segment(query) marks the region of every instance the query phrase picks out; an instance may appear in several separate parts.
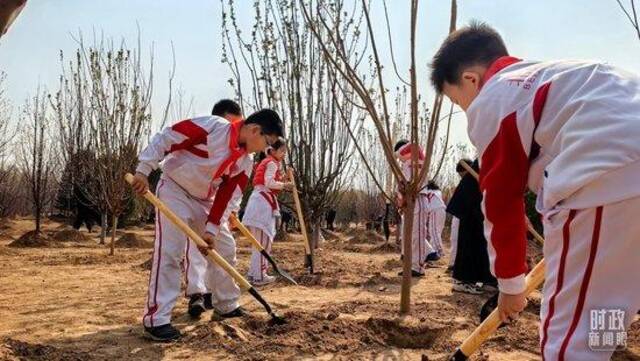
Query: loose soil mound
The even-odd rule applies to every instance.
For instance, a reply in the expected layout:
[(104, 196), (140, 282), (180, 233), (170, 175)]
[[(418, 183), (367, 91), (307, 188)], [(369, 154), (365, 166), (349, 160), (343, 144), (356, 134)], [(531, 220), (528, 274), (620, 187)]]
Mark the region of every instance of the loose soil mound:
[(137, 266), (142, 269), (145, 270), (150, 271), (152, 267), (153, 261), (153, 257), (150, 258), (141, 264)]
[(49, 266), (69, 266), (67, 265), (84, 266), (111, 265), (119, 265), (134, 262), (138, 262), (142, 259), (139, 254), (131, 253), (125, 253), (124, 251), (116, 252), (115, 256), (111, 256), (104, 250), (101, 251), (103, 252), (94, 254), (78, 253), (60, 252), (55, 254), (51, 254), (41, 258), (33, 257), (38, 260), (38, 264)]
[(358, 231), (349, 239), (349, 243), (364, 243), (375, 244), (380, 243), (385, 241), (384, 237), (374, 231), (370, 230), (364, 231)]
[(53, 240), (61, 242), (73, 242), (82, 243), (92, 241), (91, 237), (90, 237), (79, 231), (74, 229), (63, 229), (65, 230), (58, 231), (53, 234), (52, 237)]
[(34, 231), (29, 231), (16, 240), (10, 243), (9, 246), (12, 247), (24, 248), (31, 247), (47, 247), (51, 246), (52, 239), (42, 232), (39, 233), (39, 234)]
[(10, 222), (8, 219), (2, 218), (0, 220), (0, 237), (8, 237), (11, 231), (11, 227)]
[(385, 243), (379, 245), (372, 248), (370, 252), (381, 253), (399, 253), (399, 247), (394, 243), (389, 243), (385, 242)]
[(402, 267), (402, 262), (399, 258), (399, 255), (398, 258), (389, 259), (385, 261), (383, 265), (383, 269), (388, 271), (389, 270), (394, 270), (398, 269)]
[(357, 283), (354, 285), (358, 286), (369, 287), (389, 284), (398, 283), (398, 279), (396, 278), (392, 278), (385, 276), (380, 273), (376, 273), (365, 281), (361, 283)]
[(142, 228), (144, 229), (142, 230), (147, 230), (147, 231), (151, 230), (155, 230), (155, 224), (145, 224)]
[(287, 242), (292, 240), (287, 232), (283, 232), (277, 231), (275, 237), (274, 236), (274, 241), (279, 242)]
[(153, 248), (153, 244), (147, 241), (140, 236), (134, 233), (124, 233), (120, 238), (115, 241), (115, 246), (121, 248)]
[(338, 240), (342, 239), (342, 237), (339, 233), (326, 229), (322, 229), (322, 233), (325, 239), (326, 240), (330, 241), (334, 240)]
[(353, 228), (354, 227), (349, 227), (343, 230), (345, 231), (341, 232), (347, 237), (351, 237), (356, 235), (364, 231), (363, 229)]
[(283, 314), (288, 323), (284, 325), (272, 325), (267, 319), (252, 315), (242, 319), (217, 323), (211, 323), (199, 326), (182, 341), (191, 348), (202, 349), (222, 347), (241, 360), (290, 359), (306, 355), (320, 356), (327, 354), (339, 354), (342, 359), (349, 359), (348, 355), (356, 353), (381, 351), (390, 347), (413, 348), (431, 348), (437, 340), (448, 336), (447, 327), (433, 322), (404, 321), (394, 318), (380, 318), (376, 317), (356, 318), (335, 312), (320, 310), (308, 312), (303, 310), (296, 310)]
[(25, 342), (8, 338), (0, 341), (0, 360), (15, 361), (21, 360), (40, 361), (78, 361), (95, 360), (97, 359), (88, 353), (71, 350), (64, 350), (51, 346)]

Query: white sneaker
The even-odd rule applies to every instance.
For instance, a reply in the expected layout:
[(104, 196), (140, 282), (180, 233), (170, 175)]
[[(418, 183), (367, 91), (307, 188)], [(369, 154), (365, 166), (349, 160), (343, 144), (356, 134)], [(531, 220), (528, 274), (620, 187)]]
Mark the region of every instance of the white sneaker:
[(454, 283), (453, 287), (452, 285), (452, 290), (456, 292), (460, 292), (472, 294), (477, 295), (481, 294), (484, 292), (480, 289), (479, 289), (473, 285), (466, 283)]
[(253, 280), (252, 283), (255, 286), (263, 286), (269, 284), (270, 284), (276, 281), (276, 277), (268, 275), (264, 275), (262, 278), (262, 279)]

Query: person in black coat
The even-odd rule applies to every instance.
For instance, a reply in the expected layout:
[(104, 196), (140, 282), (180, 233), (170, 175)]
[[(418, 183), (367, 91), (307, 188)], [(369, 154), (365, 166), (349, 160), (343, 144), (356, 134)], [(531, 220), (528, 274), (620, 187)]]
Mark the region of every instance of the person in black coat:
[[(481, 293), (480, 289), (474, 284), (479, 283), (496, 285), (497, 281), (490, 272), (490, 266), (487, 248), (487, 241), (484, 235), (484, 219), (481, 209), (482, 195), (480, 191), (478, 182), (472, 175), (467, 173), (462, 166), (458, 165), (456, 169), (462, 178), (457, 186), (447, 207), (447, 212), (459, 219), (457, 251), (453, 267), (453, 277), (457, 282), (453, 290), (471, 293)], [(472, 163), (472, 169), (478, 170), (478, 164), (477, 160)]]

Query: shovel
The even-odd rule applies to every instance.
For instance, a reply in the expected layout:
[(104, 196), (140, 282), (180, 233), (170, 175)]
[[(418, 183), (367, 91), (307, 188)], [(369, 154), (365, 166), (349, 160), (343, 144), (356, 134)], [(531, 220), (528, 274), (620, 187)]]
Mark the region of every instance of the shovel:
[[(497, 308), (493, 304), (497, 305), (497, 301), (498, 293), (487, 301), (482, 307), (481, 316), (482, 322), (454, 353), (449, 360), (452, 361), (460, 361), (467, 360), (469, 356), (479, 348), (483, 342), (491, 336), (500, 326), (501, 322)], [(545, 270), (544, 258), (526, 275), (526, 285), (525, 294), (528, 295), (540, 286), (544, 281)], [(527, 224), (528, 230), (540, 244), (544, 244), (544, 239), (533, 227), (527, 218)], [(472, 176), (478, 180), (478, 175), (476, 171), (464, 161), (459, 162)], [(486, 316), (487, 312), (493, 308), (492, 312)]]
[[(208, 244), (180, 218), (176, 215), (159, 199), (149, 191), (142, 196), (151, 203), (166, 217), (186, 234), (199, 248), (208, 248), (207, 257), (211, 261), (215, 263), (226, 271), (235, 281), (239, 285), (241, 289), (248, 291), (265, 309), (271, 318), (271, 322), (275, 324), (283, 324), (287, 321), (281, 316), (277, 315), (266, 301), (252, 285), (236, 270), (222, 257), (213, 249), (210, 249)], [(128, 173), (125, 175), (125, 179), (130, 185), (134, 178), (132, 174)]]
[(293, 171), (290, 167), (287, 171), (289, 179), (293, 184), (293, 188), (292, 193), (299, 221), (302, 234), (304, 241), (306, 257), (305, 258), (305, 267), (309, 268), (309, 273), (312, 274), (314, 273), (313, 259), (311, 251), (311, 248), (306, 227), (302, 210), (301, 203), (299, 198), (298, 191), (293, 172)]
[(275, 261), (260, 243), (261, 242), (257, 241), (250, 231), (242, 224), (235, 214), (231, 214), (229, 218), (231, 223), (237, 228), (239, 229), (241, 233), (247, 237), (252, 244), (267, 260), (271, 265), (275, 272), (277, 273), (285, 279), (295, 285), (298, 283), (285, 271), (280, 269)]

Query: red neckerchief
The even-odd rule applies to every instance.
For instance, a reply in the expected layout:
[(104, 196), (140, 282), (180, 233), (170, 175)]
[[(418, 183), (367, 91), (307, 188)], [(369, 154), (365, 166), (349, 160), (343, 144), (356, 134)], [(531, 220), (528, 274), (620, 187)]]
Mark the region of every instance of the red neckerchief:
[(228, 158), (224, 160), (217, 170), (213, 178), (214, 180), (218, 178), (223, 174), (225, 170), (233, 165), (240, 157), (246, 153), (246, 149), (239, 147), (238, 140), (240, 129), (244, 124), (244, 121), (238, 121), (236, 122), (230, 123), (230, 133), (229, 146), (230, 154)]
[(494, 61), (488, 68), (485, 73), (482, 79), (483, 85), (494, 75), (506, 67), (516, 63), (522, 61), (522, 59), (510, 56), (503, 56)]

